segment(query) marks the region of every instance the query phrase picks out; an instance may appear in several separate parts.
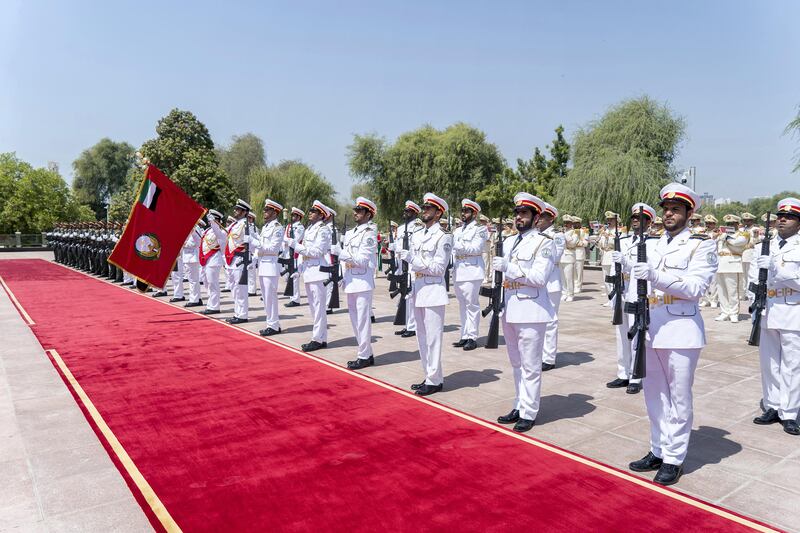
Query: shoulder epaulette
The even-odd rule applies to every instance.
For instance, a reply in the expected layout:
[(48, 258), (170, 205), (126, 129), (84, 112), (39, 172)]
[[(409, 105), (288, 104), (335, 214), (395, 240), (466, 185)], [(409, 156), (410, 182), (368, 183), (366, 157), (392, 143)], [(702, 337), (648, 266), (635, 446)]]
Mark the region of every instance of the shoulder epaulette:
[(647, 236), (645, 240), (660, 239), (660, 236), (650, 235), (648, 236)]
[(706, 234), (694, 234), (689, 237), (690, 239), (701, 240), (706, 240), (711, 239), (709, 238), (711, 237)]
[(552, 241), (552, 237), (551, 236), (544, 233), (538, 233), (542, 236), (548, 239), (551, 239)]
[(629, 235), (622, 235), (621, 234), (620, 239), (626, 239), (632, 237)]

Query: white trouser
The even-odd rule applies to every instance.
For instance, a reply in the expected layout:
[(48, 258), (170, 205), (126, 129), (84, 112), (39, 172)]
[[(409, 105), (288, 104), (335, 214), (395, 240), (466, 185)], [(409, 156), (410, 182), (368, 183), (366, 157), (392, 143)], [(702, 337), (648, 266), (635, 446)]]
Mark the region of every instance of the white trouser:
[(559, 266), (561, 270), (562, 278), (562, 289), (565, 297), (570, 297), (574, 296), (575, 286), (575, 263), (561, 263)]
[(309, 307), (313, 323), (312, 334), (312, 340), (323, 343), (327, 343), (327, 320), (325, 302), (325, 294), (326, 288), (321, 280), (316, 282), (305, 282), (305, 288)]
[(405, 330), (414, 332), (417, 331), (417, 323), (414, 308), (415, 310), (415, 300), (413, 296), (413, 292), (410, 288), (409, 291), (406, 302), (406, 325)]
[(558, 340), (558, 312), (561, 301), (561, 291), (556, 291), (547, 293), (554, 310), (554, 319), (547, 323), (544, 338), (542, 357), (543, 363), (555, 364), (556, 360)]
[(354, 293), (347, 293), (348, 310), (354, 334), (358, 344), (358, 352), (357, 357), (360, 359), (367, 359), (373, 355), (371, 345), (371, 310), (373, 290)]
[(520, 417), (527, 420), (535, 420), (540, 406), (542, 350), (547, 323), (508, 323), (503, 316), (502, 324), (509, 360), (512, 366), (516, 393), (515, 409), (519, 410)]
[(184, 264), (184, 268), (188, 275), (189, 283), (189, 302), (194, 303), (199, 302), (201, 298), (200, 285), (200, 267), (199, 263), (190, 263)]
[(655, 349), (648, 343), (646, 354), (646, 375), (643, 381), (644, 395), (651, 428), (651, 451), (657, 457), (662, 458), (665, 464), (679, 465), (683, 463), (687, 452), (693, 420), (692, 389), (695, 372), (701, 349)]
[(326, 292), (326, 301), (325, 299), (326, 309), (330, 307), (330, 303), (333, 291), (333, 287), (334, 283), (330, 282), (325, 286)]
[(763, 395), (765, 407), (777, 410), (782, 420), (797, 420), (800, 404), (800, 331), (779, 330), (762, 327), (759, 347)]
[(414, 307), (413, 311), (417, 325), (417, 335), (420, 358), (425, 378), (425, 383), (431, 385), (439, 385), (443, 383), (443, 374), (441, 352), (445, 305), (430, 307)]
[(615, 327), (617, 352), (617, 363), (618, 367), (617, 376), (620, 379), (627, 380), (631, 383), (640, 383), (642, 379), (631, 379), (633, 364), (633, 355), (635, 347), (636, 338), (629, 340), (627, 335), (631, 325), (634, 321), (633, 315), (623, 312), (622, 315), (622, 323)]
[(738, 274), (734, 273), (723, 273), (717, 275), (720, 309), (721, 314), (731, 317), (738, 317), (739, 311), (739, 285)]
[(241, 265), (232, 269), (234, 286), (232, 290), (234, 302), (234, 316), (243, 319), (248, 319), (249, 315), (249, 308), (248, 285), (239, 283), (245, 266)]
[[(613, 291), (613, 284), (611, 283), (605, 282), (606, 277), (612, 275), (612, 271), (613, 265), (602, 265), (603, 278), (603, 282), (602, 287), (603, 291), (603, 295), (606, 296)], [(610, 254), (612, 252), (603, 252)]]
[(278, 306), (278, 286), (279, 276), (259, 276), (261, 291), (265, 312), (266, 326), (275, 330), (279, 330), (280, 326)]
[(235, 282), (238, 282), (238, 279), (234, 281), (234, 268), (226, 265), (225, 270), (225, 290), (232, 290)]
[[(248, 294), (257, 294), (257, 288), (259, 283), (258, 278), (257, 267), (251, 266), (248, 270)], [(251, 260), (251, 265), (256, 265), (256, 262)]]
[(206, 308), (209, 310), (219, 310), (220, 304), (220, 271), (222, 267), (220, 265), (216, 266), (206, 265), (204, 269), (205, 271), (205, 283), (208, 292), (208, 296)]
[(134, 277), (128, 272), (123, 270), (123, 283), (129, 283), (134, 281)]
[(480, 316), (479, 291), (481, 284), (480, 280), (464, 281), (455, 283), (455, 293), (459, 304), (461, 324), (461, 339), (471, 339), (476, 340), (478, 336)]
[[(299, 303), (300, 299), (300, 282), (299, 276), (292, 279), (287, 279), (287, 283), (293, 283), (293, 293), (291, 297), (289, 297), (289, 301)], [(290, 274), (285, 275), (288, 277)]]
[(740, 286), (739, 287), (739, 295), (741, 300), (749, 300), (749, 295), (748, 288), (749, 272), (752, 264), (749, 260), (748, 262), (742, 261), (743, 273), (739, 277)]
[(719, 294), (718, 288), (717, 277), (715, 274), (712, 278), (706, 293), (701, 299), (701, 302), (706, 302), (714, 306), (719, 302)]
[(584, 268), (585, 260), (576, 260), (575, 267), (575, 281), (574, 292), (579, 294), (582, 290)]
[(171, 279), (173, 291), (173, 298), (184, 298), (184, 286), (183, 282), (184, 272), (184, 263), (179, 256), (176, 262), (176, 270), (171, 271)]

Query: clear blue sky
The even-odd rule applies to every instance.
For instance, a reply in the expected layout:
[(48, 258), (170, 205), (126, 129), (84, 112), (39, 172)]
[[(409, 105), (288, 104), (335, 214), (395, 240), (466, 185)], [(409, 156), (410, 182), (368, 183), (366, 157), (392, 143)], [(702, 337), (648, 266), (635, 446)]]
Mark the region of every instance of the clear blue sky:
[(55, 160), (69, 181), (73, 159), (103, 136), (137, 145), (154, 136), (155, 122), (173, 107), (191, 110), (208, 126), (216, 143), (227, 143), (232, 135), (251, 131), (265, 140), (269, 161), (299, 158), (319, 169), (347, 197), (350, 183), (345, 154), (353, 134), (374, 131), (391, 139), (426, 122), (440, 128), (461, 120), (483, 129), (511, 163), (550, 141), (559, 122), (569, 135), (620, 100), (645, 94), (667, 103), (688, 122), (688, 137), (681, 150), (677, 166), (697, 166), (698, 191), (738, 199), (800, 187), (791, 161), (800, 140), (781, 135), (800, 105), (800, 1), (544, 2), (397, 1), (277, 2), (133, 2), (2, 0), (0, 6), (0, 151), (11, 151), (38, 166)]

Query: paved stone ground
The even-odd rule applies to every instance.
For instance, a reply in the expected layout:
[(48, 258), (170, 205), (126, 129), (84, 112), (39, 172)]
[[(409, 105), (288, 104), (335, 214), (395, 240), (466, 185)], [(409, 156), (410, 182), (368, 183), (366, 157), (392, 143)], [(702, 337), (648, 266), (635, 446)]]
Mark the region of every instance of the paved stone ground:
[[(0, 369), (0, 435), (13, 444), (0, 448), (0, 479), (15, 479), (0, 486), (0, 529), (10, 524), (36, 524), (42, 529), (108, 530), (113, 527), (136, 531), (147, 527), (121, 481), (62, 384), (53, 371), (46, 377), (49, 361), (17, 315), (8, 313), (9, 304), (0, 290), (0, 334), (2, 339), (14, 339), (14, 349), (0, 348), (5, 373)], [(677, 489), (788, 530), (800, 531), (800, 438), (786, 435), (778, 425), (761, 427), (752, 424), (761, 396), (757, 350), (745, 344), (750, 323), (714, 323), (715, 310), (704, 309), (709, 346), (703, 350), (696, 377), (694, 428), (684, 475)], [(600, 271), (586, 271), (585, 291), (574, 302), (561, 305), (558, 368), (544, 373), (541, 412), (530, 435), (625, 470), (627, 463), (648, 451), (648, 424), (642, 394), (628, 395), (622, 390), (605, 388), (605, 383), (615, 377), (616, 360), (614, 335), (609, 309), (601, 307)], [(512, 408), (514, 389), (505, 349), (464, 352), (449, 345), (459, 339), (457, 303), (452, 295), (445, 322), (444, 353), (445, 391), (431, 398), (490, 421)], [(420, 380), (422, 375), (415, 338), (402, 339), (392, 334), (398, 328), (392, 325), (396, 302), (388, 297), (385, 279), (379, 279), (374, 304), (378, 324), (372, 325), (376, 365), (363, 372), (402, 388)], [(355, 344), (347, 312), (342, 309), (329, 317), (329, 348), (315, 353), (340, 365), (355, 355)], [(309, 340), (311, 327), (303, 291), (303, 306), (286, 310), (281, 302), (282, 342), (298, 347)], [(23, 438), (50, 427), (79, 440), (65, 452), (63, 439), (53, 437), (41, 442), (31, 436), (27, 445)], [(263, 328), (263, 309), (257, 296), (251, 299), (251, 322), (243, 326), (253, 331)], [(88, 499), (73, 500), (77, 490), (90, 494), (86, 523), (56, 521), (85, 513), (75, 510)], [(24, 400), (26, 382), (33, 382), (50, 399)], [(12, 370), (20, 359), (36, 360), (36, 370)], [(230, 315), (232, 304), (229, 293), (223, 294), (222, 319)], [(0, 254), (0, 259), (49, 256), (42, 254)], [(50, 467), (49, 477), (36, 473)], [(50, 452), (51, 461), (36, 458)], [(15, 347), (27, 343), (23, 352)]]

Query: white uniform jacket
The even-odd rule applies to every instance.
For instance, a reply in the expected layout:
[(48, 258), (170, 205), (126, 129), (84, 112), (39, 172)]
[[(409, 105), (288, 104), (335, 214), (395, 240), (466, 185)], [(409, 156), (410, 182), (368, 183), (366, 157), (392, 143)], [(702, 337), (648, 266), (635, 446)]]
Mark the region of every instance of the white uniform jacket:
[(699, 349), (705, 345), (704, 323), (699, 311), (698, 302), (706, 292), (717, 270), (718, 260), (715, 241), (702, 235), (693, 235), (687, 227), (669, 242), (667, 233), (661, 236), (652, 250), (648, 250), (648, 262), (655, 271), (656, 279), (651, 282), (649, 338), (654, 349)]
[(295, 250), (300, 254), (298, 267), (305, 283), (323, 281), (329, 278), (330, 274), (319, 270), (319, 266), (330, 266), (329, 256), (331, 243), (331, 232), (328, 226), (320, 220), (306, 229), (304, 234), (302, 243), (297, 243)]
[(181, 252), (181, 257), (184, 264), (199, 263), (199, 250), (202, 238), (202, 230), (196, 225), (192, 230), (184, 243)]
[(488, 237), (486, 227), (477, 223), (477, 221), (473, 221), (466, 225), (456, 228), (453, 235), (454, 282), (483, 280), (485, 276), (485, 263), (483, 257)]
[(560, 263), (565, 264), (571, 264), (576, 262), (576, 250), (579, 240), (579, 236), (575, 230), (571, 229), (564, 232), (565, 244), (564, 251), (561, 258)]
[[(552, 321), (555, 313), (548, 295), (547, 284), (555, 265), (556, 248), (553, 239), (535, 230), (530, 230), (524, 235), (506, 239), (503, 243), (503, 257), (509, 262), (504, 277), (504, 319), (509, 323), (546, 323)], [(521, 238), (520, 242), (515, 247), (515, 242)]]
[[(621, 235), (620, 240), (620, 250), (623, 255), (622, 267), (624, 283), (623, 301), (628, 302), (634, 302), (638, 299), (637, 292), (637, 280), (631, 278), (631, 272), (633, 265), (637, 262), (639, 237), (637, 233), (634, 235)], [(648, 259), (654, 255), (659, 238), (645, 235), (645, 242)], [(648, 295), (653, 290), (648, 283)], [(615, 271), (613, 265), (611, 275), (614, 275)]]
[(445, 272), (450, 260), (452, 248), (452, 235), (443, 231), (438, 223), (429, 228), (415, 233), (410, 243), (412, 253), (409, 263), (409, 269), (412, 274), (413, 292), (416, 307), (432, 307), (445, 305), (449, 302), (444, 277)]
[(348, 294), (369, 291), (374, 289), (375, 270), (377, 266), (377, 234), (375, 226), (365, 223), (348, 230), (343, 237), (341, 245), (342, 250), (339, 261), (343, 271), (344, 292)]
[[(775, 236), (770, 243), (770, 254), (772, 258), (773, 265), (768, 274), (767, 290), (766, 327), (770, 329), (776, 329), (794, 331), (800, 331), (800, 234), (788, 238), (783, 248), (779, 248), (779, 239)], [(750, 281), (756, 283), (758, 279), (759, 268), (753, 266), (750, 273)]]
[(575, 232), (577, 237), (577, 241), (575, 251), (576, 262), (582, 262), (586, 260), (589, 243), (589, 233), (588, 229), (582, 228), (580, 230)]
[(223, 266), (225, 262), (223, 246), (227, 238), (227, 231), (220, 226), (213, 218), (209, 223), (209, 228), (204, 234), (200, 251), (204, 254), (209, 254), (215, 247), (218, 251), (209, 257), (205, 266)]
[[(560, 261), (565, 249), (565, 238), (563, 232), (557, 232), (554, 226), (552, 225), (543, 231), (543, 233), (551, 238), (555, 247), (554, 264), (557, 265)], [(557, 268), (553, 268), (549, 277), (547, 284), (547, 292), (552, 293), (557, 292), (561, 292), (563, 288), (562, 286), (560, 270)]]
[(262, 228), (260, 235), (251, 236), (251, 242), (258, 255), (258, 276), (280, 276), (282, 267), (278, 262), (278, 257), (282, 250), (283, 246), (283, 242), (284, 228), (277, 220), (273, 220)]
[(605, 228), (598, 234), (597, 245), (600, 249), (602, 251), (601, 266), (613, 266), (612, 253), (614, 250), (615, 231), (611, 228)]
[(718, 243), (719, 267), (717, 272), (721, 274), (730, 273), (743, 274), (742, 254), (749, 242), (749, 233), (738, 231), (733, 235), (729, 235), (723, 232), (719, 235), (717, 243)]
[[(305, 229), (301, 222), (298, 221), (285, 226), (284, 233), (285, 237), (290, 237), (290, 233), (293, 232), (293, 238), (298, 242), (303, 242), (304, 235)], [(283, 248), (283, 256), (284, 258), (288, 257), (289, 249), (288, 245), (284, 241)], [(292, 228), (290, 231), (290, 227)]]

